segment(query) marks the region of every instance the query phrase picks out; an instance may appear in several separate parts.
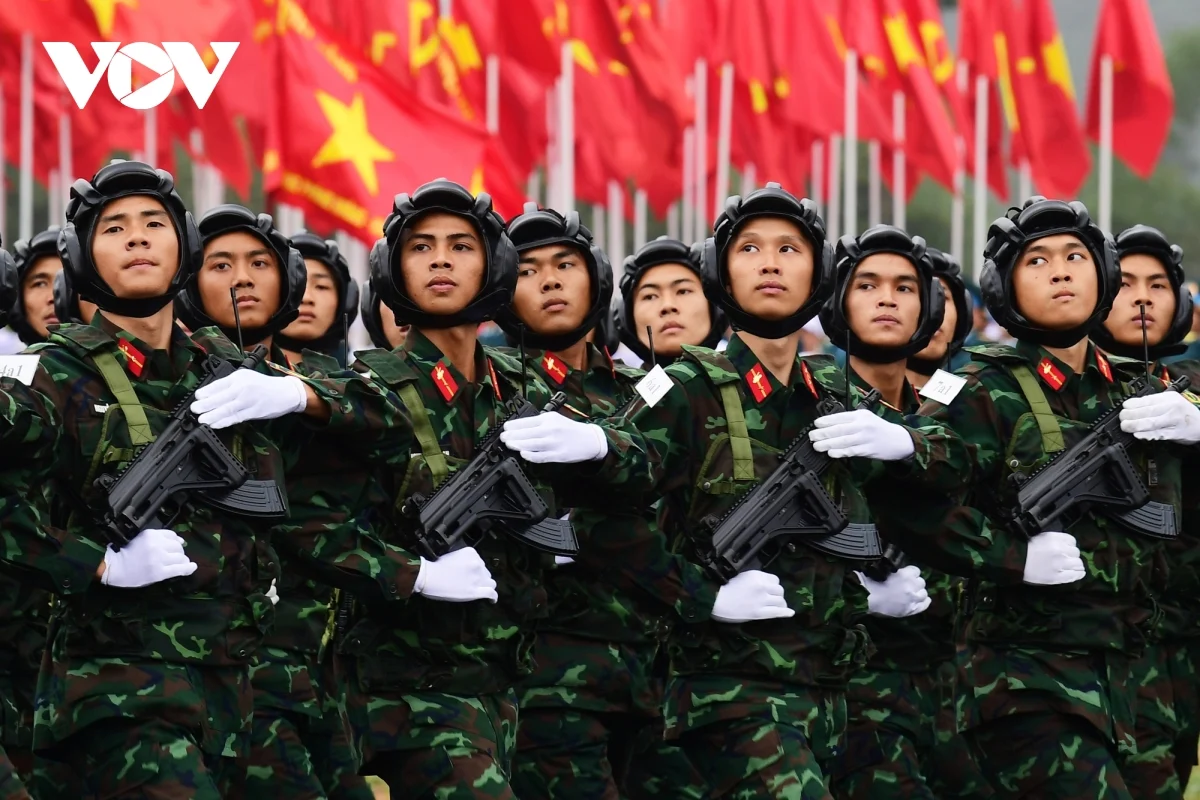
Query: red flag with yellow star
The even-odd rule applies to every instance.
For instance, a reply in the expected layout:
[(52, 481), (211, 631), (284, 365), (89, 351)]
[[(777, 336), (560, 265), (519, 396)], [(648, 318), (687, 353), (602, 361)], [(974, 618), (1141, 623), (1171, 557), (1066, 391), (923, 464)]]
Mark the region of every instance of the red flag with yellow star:
[(451, 111), (397, 91), (394, 82), (359, 55), (343, 45), (321, 24), (311, 20), (307, 26), (295, 26), (277, 35), (277, 90), (268, 97), (271, 104), (264, 167), (265, 190), (303, 209), (316, 227), (341, 228), (367, 242), (376, 241), (396, 193), (410, 192), (423, 183), (442, 176), (470, 187), (484, 163), (488, 136), (484, 128), (464, 121)]
[(233, 10), (234, 0), (59, 0), (7, 0), (0, 4), (0, 27), (15, 32), (31, 32), (36, 41), (115, 41), (124, 42), (144, 41), (158, 44), (165, 41), (185, 41), (196, 45), (207, 44)]

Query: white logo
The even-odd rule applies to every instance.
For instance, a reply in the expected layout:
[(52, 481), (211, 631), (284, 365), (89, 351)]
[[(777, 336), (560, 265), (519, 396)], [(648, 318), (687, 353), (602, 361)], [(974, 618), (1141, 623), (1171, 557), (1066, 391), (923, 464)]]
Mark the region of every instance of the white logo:
[[(199, 109), (203, 109), (239, 46), (238, 42), (211, 42), (210, 46), (218, 59), (211, 74), (194, 46), (186, 42), (163, 42), (162, 47), (146, 42), (132, 42), (123, 46), (118, 42), (92, 42), (91, 46), (99, 61), (94, 71), (89, 71), (74, 44), (67, 42), (43, 42), (44, 46), (78, 108), (83, 109), (95, 90), (103, 73), (107, 68), (109, 88), (116, 99), (130, 109), (145, 110), (158, 106), (172, 93), (176, 71)], [(132, 86), (132, 69), (134, 60), (159, 76), (135, 90)]]

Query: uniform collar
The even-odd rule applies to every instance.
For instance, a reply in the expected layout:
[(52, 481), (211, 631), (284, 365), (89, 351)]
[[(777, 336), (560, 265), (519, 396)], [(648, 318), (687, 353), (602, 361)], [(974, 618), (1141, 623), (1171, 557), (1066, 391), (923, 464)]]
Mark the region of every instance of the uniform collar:
[[(447, 403), (453, 402), (463, 387), (470, 383), (438, 348), (416, 328), (412, 328), (403, 346), (398, 350), (416, 364), (418, 370), (427, 374)], [(476, 384), (487, 388), (500, 398), (502, 393), (491, 360), (486, 356), (483, 346), (477, 342), (475, 350)]]
[(174, 379), (186, 372), (193, 361), (204, 359), (204, 351), (176, 324), (172, 324), (170, 350), (156, 350), (100, 313), (96, 313), (90, 324), (111, 338), (115, 343), (127, 370), (134, 378), (151, 379)]
[(733, 364), (743, 379), (744, 388), (756, 402), (760, 404), (777, 391), (786, 388), (796, 388), (803, 385), (805, 394), (811, 392), (815, 397), (816, 391), (811, 372), (797, 354), (796, 363), (791, 371), (790, 382), (787, 387), (780, 383), (770, 371), (763, 366), (758, 358), (735, 331), (729, 340), (725, 355)]
[[(917, 390), (905, 376), (901, 397), (905, 399), (905, 407), (893, 410), (903, 414), (916, 413), (922, 402)], [(848, 372), (852, 383), (855, 387), (861, 390), (864, 395), (872, 391), (874, 387), (869, 384), (847, 363), (845, 368)], [(892, 408), (886, 401), (879, 401), (885, 406)]]
[[(1033, 367), (1034, 371), (1044, 384), (1056, 392), (1063, 389), (1075, 375), (1072, 369), (1042, 346), (1027, 341), (1019, 340), (1016, 345), (1016, 349)], [(1091, 373), (1102, 382), (1114, 383), (1114, 376), (1110, 362), (1105, 354), (1089, 342), (1084, 362), (1084, 377)]]

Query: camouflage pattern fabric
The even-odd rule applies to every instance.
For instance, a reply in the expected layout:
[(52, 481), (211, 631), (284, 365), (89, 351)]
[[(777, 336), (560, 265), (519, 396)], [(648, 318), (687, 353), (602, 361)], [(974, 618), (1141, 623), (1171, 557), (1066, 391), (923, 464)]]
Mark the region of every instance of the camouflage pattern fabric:
[[(639, 398), (622, 417), (606, 423), (611, 451), (599, 470), (600, 480), (645, 503), (661, 499), (659, 525), (676, 556), (670, 559), (657, 554), (636, 516), (587, 514), (589, 541), (612, 554), (610, 563), (620, 565), (619, 578), (673, 608), (679, 617), (669, 640), (670, 674), (665, 703), (667, 739), (696, 734), (691, 745), (681, 745), (701, 772), (718, 756), (703, 749), (717, 744), (727, 727), (757, 718), (802, 720), (822, 702), (836, 707), (838, 724), (804, 734), (804, 752), (833, 753), (845, 718), (843, 689), (848, 676), (865, 662), (869, 647), (864, 629), (853, 621), (866, 613), (866, 593), (853, 573), (854, 564), (819, 554), (797, 541), (787, 543), (765, 569), (779, 576), (795, 618), (738, 624), (716, 624), (710, 618), (716, 583), (699, 565), (710, 540), (700, 521), (721, 518), (743, 493), (777, 466), (776, 456), (815, 419), (817, 398), (844, 390), (845, 380), (829, 358), (798, 358), (786, 387), (765, 370), (742, 340), (734, 334), (724, 356), (695, 347), (665, 370), (673, 385), (653, 407)], [(861, 468), (865, 477), (872, 465), (837, 463), (829, 471), (827, 484), (853, 521), (870, 521), (868, 509), (852, 469)], [(753, 474), (737, 474), (721, 387), (733, 387), (742, 406)], [(801, 748), (800, 738), (779, 736), (780, 746)], [(793, 766), (806, 758), (798, 748), (783, 759)], [(729, 782), (724, 771), (713, 787)]]
[(10, 760), (3, 747), (0, 745), (0, 800), (30, 800), (30, 797), (15, 766)]
[(665, 725), (661, 719), (656, 719), (652, 725), (643, 727), (637, 731), (622, 788), (625, 796), (633, 800), (648, 800), (669, 797), (679, 800), (707, 800), (711, 795), (711, 788), (677, 741), (665, 741)]
[[(973, 361), (959, 372), (968, 382), (948, 405), (929, 400), (921, 410), (913, 460), (886, 468), (891, 479), (872, 483), (873, 508), (883, 509), (884, 531), (917, 560), (978, 582), (966, 637), (971, 648), (975, 703), (965, 705), (977, 752), (988, 752), (984, 772), (1002, 797), (1032, 791), (1038, 796), (1075, 796), (1075, 784), (1049, 785), (1070, 768), (1071, 781), (1102, 774), (1119, 797), (1125, 783), (1122, 773), (1136, 769), (1130, 757), (1140, 755), (1134, 728), (1138, 675), (1136, 656), (1154, 636), (1159, 618), (1155, 595), (1169, 574), (1163, 541), (1130, 534), (1105, 518), (1087, 516), (1069, 527), (1083, 554), (1087, 576), (1066, 588), (1024, 585), (1025, 542), (996, 522), (1016, 498), (1007, 476), (1013, 471), (1031, 472), (1049, 460), (1041, 428), (1012, 370), (1023, 366), (1035, 374), (1068, 448), (1081, 437), (1098, 417), (1121, 402), (1129, 376), (1090, 346), (1082, 374), (1077, 374), (1043, 348), (1020, 341), (1015, 348), (992, 346), (972, 349)], [(1155, 459), (1158, 479), (1151, 497), (1182, 508), (1180, 462), (1162, 445), (1138, 445), (1134, 459)], [(1029, 727), (1030, 719), (1047, 728)]]

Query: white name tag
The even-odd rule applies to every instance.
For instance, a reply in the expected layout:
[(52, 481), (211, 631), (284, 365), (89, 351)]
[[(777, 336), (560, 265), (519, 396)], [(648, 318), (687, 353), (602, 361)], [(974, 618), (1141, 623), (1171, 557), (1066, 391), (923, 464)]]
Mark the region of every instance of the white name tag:
[(671, 380), (661, 365), (656, 365), (638, 383), (635, 388), (638, 393), (649, 407), (654, 407), (669, 391), (673, 385)]
[(929, 380), (919, 391), (919, 395), (947, 405), (951, 403), (966, 383), (966, 379), (943, 370), (938, 369)]
[(94, 404), (94, 411), (97, 413), (102, 414), (106, 412), (110, 406), (107, 404)]
[(40, 359), (40, 355), (34, 354), (24, 354), (20, 355), (10, 355), (0, 356), (0, 378), (12, 378), (26, 385), (31, 385)]

